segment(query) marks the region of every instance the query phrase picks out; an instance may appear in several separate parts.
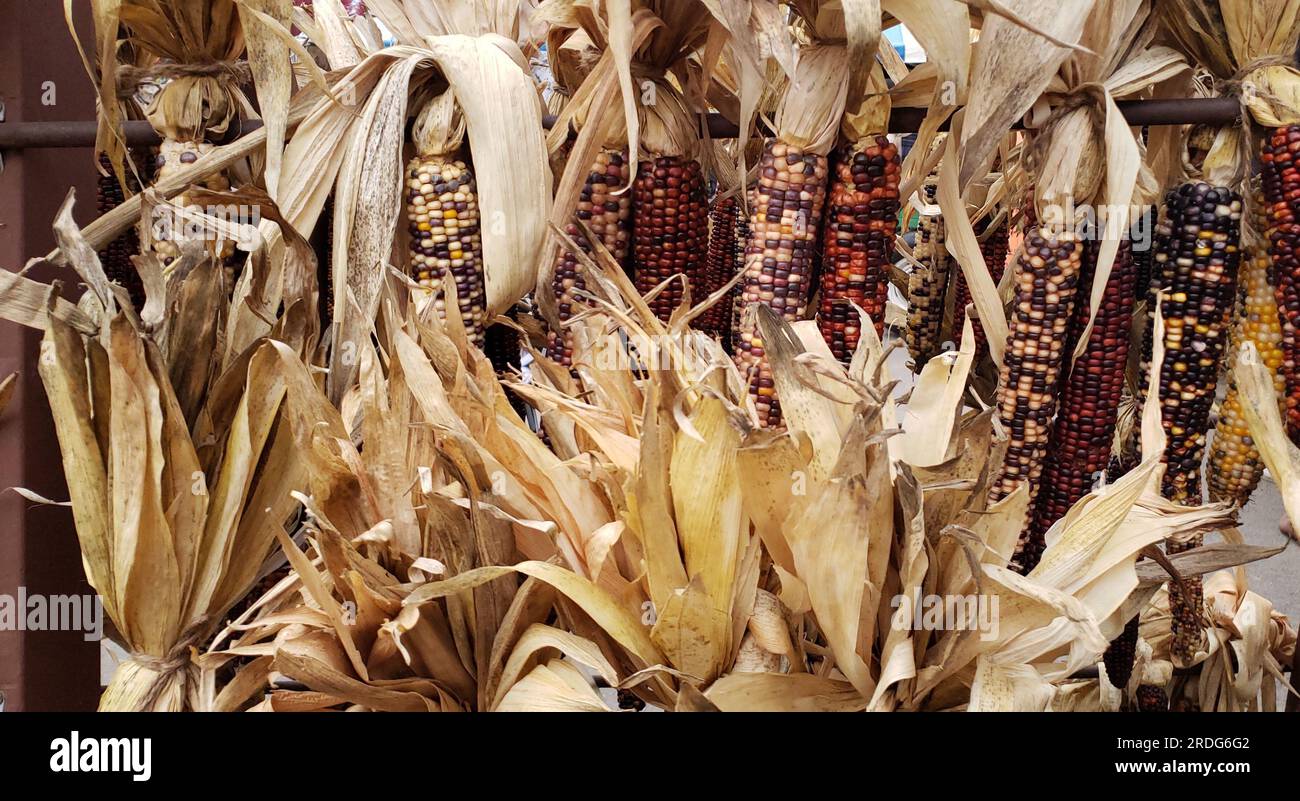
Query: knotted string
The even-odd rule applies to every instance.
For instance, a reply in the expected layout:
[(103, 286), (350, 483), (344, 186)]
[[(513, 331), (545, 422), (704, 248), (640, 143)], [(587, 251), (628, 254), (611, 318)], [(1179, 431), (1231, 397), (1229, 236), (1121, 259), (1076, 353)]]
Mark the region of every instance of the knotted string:
[(128, 660), (152, 671), (156, 674), (139, 708), (142, 712), (151, 710), (165, 689), (173, 674), (180, 672), (182, 683), (182, 696), (189, 682), (188, 669), (191, 661), (191, 649), (202, 641), (207, 632), (208, 617), (204, 616), (197, 620), (187, 628), (178, 641), (161, 657), (144, 654), (132, 654)]

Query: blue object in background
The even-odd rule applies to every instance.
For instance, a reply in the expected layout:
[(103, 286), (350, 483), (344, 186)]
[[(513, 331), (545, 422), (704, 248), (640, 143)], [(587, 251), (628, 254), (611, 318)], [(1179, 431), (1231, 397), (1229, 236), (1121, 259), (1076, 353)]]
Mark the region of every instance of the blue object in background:
[(916, 38), (902, 25), (896, 25), (884, 31), (885, 37), (894, 47), (904, 62), (910, 65), (922, 63), (927, 60), (925, 52)]

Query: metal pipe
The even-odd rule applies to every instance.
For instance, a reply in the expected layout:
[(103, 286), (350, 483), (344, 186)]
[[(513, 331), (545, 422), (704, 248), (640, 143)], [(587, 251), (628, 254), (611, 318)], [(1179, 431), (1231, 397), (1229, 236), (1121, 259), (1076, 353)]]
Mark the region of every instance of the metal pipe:
[[(1192, 124), (1225, 125), (1233, 123), (1240, 115), (1240, 104), (1233, 98), (1191, 98), (1118, 101), (1117, 105), (1131, 126), (1154, 126)], [(90, 147), (94, 144), (97, 126), (96, 121), (63, 121), (59, 122), (22, 122), (0, 123), (0, 150)], [(902, 107), (893, 109), (889, 122), (889, 133), (910, 133), (918, 130), (926, 110), (921, 108)], [(147, 121), (126, 121), (124, 125), (126, 144), (131, 147), (153, 146), (159, 144), (160, 138)], [(739, 134), (738, 126), (717, 113), (710, 113), (706, 116), (710, 135), (718, 139), (733, 138)], [(224, 139), (228, 141), (262, 127), (261, 120), (249, 120), (231, 128)], [(544, 126), (549, 129), (556, 119), (552, 114), (543, 118)]]
[[(79, 148), (94, 147), (97, 130), (97, 121), (69, 121), (0, 123), (0, 150), (16, 150), (46, 148)], [(131, 120), (123, 123), (126, 145), (130, 147), (157, 146), (161, 141), (160, 136), (147, 121)], [(232, 141), (247, 133), (260, 129), (263, 124), (261, 120), (254, 119), (232, 124), (222, 140)]]

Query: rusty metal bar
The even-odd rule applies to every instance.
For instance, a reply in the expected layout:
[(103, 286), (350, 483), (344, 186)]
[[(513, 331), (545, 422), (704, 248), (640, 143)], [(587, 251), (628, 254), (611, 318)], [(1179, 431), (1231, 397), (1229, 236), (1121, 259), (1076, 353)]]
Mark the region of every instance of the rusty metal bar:
[[(1123, 101), (1116, 103), (1131, 126), (1154, 126), (1191, 124), (1228, 125), (1240, 116), (1240, 104), (1232, 98), (1196, 98)], [(0, 150), (91, 147), (95, 143), (96, 121), (16, 122), (0, 123)], [(925, 110), (918, 108), (895, 108), (890, 116), (889, 133), (911, 133), (919, 129)], [(158, 145), (160, 138), (146, 121), (129, 121), (124, 124), (127, 146), (134, 147)], [(739, 134), (736, 124), (715, 113), (706, 116), (710, 134), (714, 138), (733, 138)], [(261, 120), (250, 120), (232, 128), (226, 138), (231, 140), (261, 127)], [(542, 120), (548, 129), (554, 122), (554, 116), (548, 115)]]

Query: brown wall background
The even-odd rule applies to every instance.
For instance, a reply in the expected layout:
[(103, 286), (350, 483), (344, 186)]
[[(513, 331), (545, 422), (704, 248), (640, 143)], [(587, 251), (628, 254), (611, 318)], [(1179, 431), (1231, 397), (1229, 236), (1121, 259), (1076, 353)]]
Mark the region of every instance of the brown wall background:
[[(57, 595), (94, 593), (84, 578), (71, 512), (65, 507), (36, 506), (7, 489), (16, 486), (27, 487), (49, 498), (67, 499), (56, 440), (36, 366), (40, 333), (0, 320), (0, 377), (18, 372), (16, 394), (0, 418), (0, 594), (16, 595), (20, 585), (30, 593)], [(94, 91), (63, 18), (62, 3), (51, 0), (0, 0), (0, 93), (5, 122), (94, 119)], [(28, 259), (45, 254), (54, 246), (51, 222), (71, 186), (76, 188), (75, 218), (82, 226), (96, 216), (95, 173), (91, 149), (0, 151), (0, 268), (19, 271)], [(6, 711), (93, 710), (100, 693), (98, 643), (86, 642), (80, 632), (0, 632), (0, 690), (6, 697)], [(89, 4), (83, 0), (72, 0), (79, 34), (93, 56)], [(68, 294), (80, 293), (73, 271), (42, 266), (32, 273), (38, 280), (62, 279)], [(42, 96), (50, 87), (52, 81), (54, 104), (45, 105)]]

